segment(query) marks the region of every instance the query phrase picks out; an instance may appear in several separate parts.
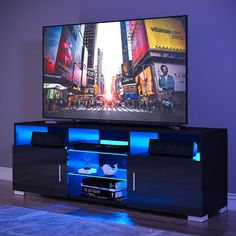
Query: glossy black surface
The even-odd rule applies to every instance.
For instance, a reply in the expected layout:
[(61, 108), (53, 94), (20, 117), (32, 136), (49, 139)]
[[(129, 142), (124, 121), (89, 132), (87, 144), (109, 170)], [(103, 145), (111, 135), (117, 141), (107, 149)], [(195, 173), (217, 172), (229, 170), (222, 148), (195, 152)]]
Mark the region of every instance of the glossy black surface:
[(128, 161), (128, 169), (129, 167), (128, 176), (129, 183), (128, 200), (128, 206), (151, 210), (153, 210), (183, 214), (187, 215), (192, 214), (196, 215), (200, 212), (202, 204), (201, 173), (201, 166), (200, 162), (196, 162), (191, 159), (189, 159), (173, 156), (175, 157), (160, 156), (162, 157), (152, 156), (132, 156)]
[(13, 146), (13, 190), (38, 193), (45, 195), (63, 197), (67, 196), (67, 154), (65, 148), (55, 148), (28, 146)]
[[(129, 157), (128, 162), (128, 206), (137, 208), (188, 215), (201, 216), (208, 214), (212, 214), (216, 213), (218, 209), (222, 208), (227, 205), (227, 130), (216, 130), (212, 129), (211, 132), (203, 133), (198, 136), (194, 136), (193, 139), (198, 141), (199, 150), (201, 157), (200, 161), (195, 161), (191, 158), (176, 156), (168, 156), (142, 155)], [(160, 134), (158, 138), (169, 137), (165, 134)], [(172, 136), (171, 137), (181, 138), (181, 130), (178, 135)]]
[[(88, 129), (98, 129), (101, 134), (106, 130), (112, 130), (112, 132), (106, 132), (106, 139), (114, 140), (114, 136), (119, 140), (128, 140), (130, 150), (132, 145), (138, 145), (134, 141), (130, 143), (130, 132), (153, 132), (158, 133), (158, 138), (164, 140), (184, 140), (191, 141), (197, 144), (197, 151), (200, 155), (200, 161), (194, 161), (192, 157), (150, 155), (147, 153), (138, 153), (124, 157), (114, 156), (110, 154), (95, 155), (94, 160), (96, 160), (99, 177), (101, 172), (101, 167), (104, 163), (112, 165), (118, 162), (123, 164), (119, 164), (127, 175), (128, 192), (127, 199), (120, 201), (112, 201), (101, 199), (91, 198), (81, 195), (81, 181), (85, 176), (78, 174), (78, 169), (84, 166), (84, 161), (80, 156), (71, 158), (68, 152), (63, 148), (38, 147), (30, 146), (13, 146), (13, 189), (16, 190), (43, 194), (58, 197), (64, 197), (73, 198), (95, 202), (127, 206), (133, 208), (169, 213), (198, 216), (202, 216), (208, 214), (214, 214), (220, 208), (227, 206), (227, 129), (201, 128), (182, 128), (178, 130), (169, 128), (159, 127), (123, 126), (104, 124), (84, 124), (64, 122), (59, 122), (55, 124), (46, 124), (43, 122), (26, 122), (24, 123), (17, 123), (14, 125), (29, 126), (44, 126), (48, 127), (48, 132), (62, 130), (66, 137), (69, 136), (69, 128)], [(59, 181), (58, 170), (60, 164), (61, 166), (61, 181)], [(117, 137), (116, 131), (120, 134), (126, 137)], [(142, 146), (142, 139), (138, 141)], [(67, 139), (66, 145), (70, 145)], [(104, 135), (100, 135), (100, 139)]]

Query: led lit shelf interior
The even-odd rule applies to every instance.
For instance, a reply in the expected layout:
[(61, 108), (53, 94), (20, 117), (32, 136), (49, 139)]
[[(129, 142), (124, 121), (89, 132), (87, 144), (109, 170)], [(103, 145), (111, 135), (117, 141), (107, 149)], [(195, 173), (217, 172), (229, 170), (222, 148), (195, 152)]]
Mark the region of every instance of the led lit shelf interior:
[[(117, 153), (101, 152), (85, 150), (80, 150), (68, 149), (68, 175), (81, 176), (91, 176), (105, 178), (116, 179), (127, 180), (127, 159), (128, 153)], [(103, 165), (109, 165), (112, 171), (115, 171), (113, 175), (106, 175), (103, 170)], [(86, 169), (88, 171), (86, 174)], [(91, 172), (90, 170), (95, 170)], [(116, 164), (117, 166), (117, 171), (116, 168)]]
[(117, 173), (114, 175), (109, 175), (111, 176), (105, 175), (104, 174), (101, 167), (98, 167), (97, 171), (96, 173), (88, 174), (84, 174), (78, 173), (78, 169), (77, 168), (77, 173), (73, 171), (69, 172), (68, 175), (80, 176), (89, 177), (93, 177), (91, 176), (102, 178), (114, 179), (121, 180), (126, 180), (127, 178), (127, 170), (125, 169), (118, 169)]

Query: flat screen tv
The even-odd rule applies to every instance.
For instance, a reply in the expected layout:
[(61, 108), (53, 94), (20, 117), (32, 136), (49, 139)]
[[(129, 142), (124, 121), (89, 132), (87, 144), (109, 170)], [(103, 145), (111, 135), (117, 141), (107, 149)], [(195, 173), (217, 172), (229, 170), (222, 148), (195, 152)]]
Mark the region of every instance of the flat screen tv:
[(168, 125), (177, 124), (187, 124), (187, 16), (173, 16), (169, 17), (138, 19), (107, 22), (100, 22), (64, 25), (50, 26), (43, 26), (43, 118), (70, 119), (84, 121), (93, 121), (121, 123), (156, 124)]

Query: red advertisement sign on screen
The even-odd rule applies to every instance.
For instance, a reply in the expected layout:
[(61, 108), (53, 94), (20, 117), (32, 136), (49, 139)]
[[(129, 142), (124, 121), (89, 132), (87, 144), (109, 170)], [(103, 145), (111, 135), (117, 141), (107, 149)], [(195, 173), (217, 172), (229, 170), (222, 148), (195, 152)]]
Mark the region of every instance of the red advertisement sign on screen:
[(145, 21), (141, 20), (136, 24), (136, 30), (133, 30), (132, 45), (132, 53), (133, 57), (134, 65), (137, 65), (139, 62), (144, 56), (148, 51), (149, 49), (148, 45), (146, 32), (144, 22)]
[(75, 40), (72, 33), (70, 28), (68, 27), (63, 27), (62, 33), (60, 41), (59, 46), (57, 57), (56, 66), (56, 73), (60, 75), (61, 75), (68, 80), (72, 80), (73, 71), (75, 55), (75, 49), (76, 45)]
[(54, 74), (56, 58), (57, 54), (58, 48), (59, 43), (62, 29), (62, 27), (47, 27), (49, 28), (44, 28), (44, 73)]
[(81, 83), (82, 71), (75, 62), (74, 66), (74, 70), (73, 79), (74, 84), (78, 85), (76, 86), (81, 86)]

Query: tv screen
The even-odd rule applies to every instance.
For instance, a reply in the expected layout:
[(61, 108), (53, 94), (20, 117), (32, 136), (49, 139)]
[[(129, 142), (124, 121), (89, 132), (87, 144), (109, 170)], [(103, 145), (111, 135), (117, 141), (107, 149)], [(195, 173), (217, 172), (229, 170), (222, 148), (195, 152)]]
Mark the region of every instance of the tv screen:
[(43, 26), (43, 118), (56, 118), (71, 119), (83, 121), (110, 121), (114, 122), (152, 124), (187, 124), (187, 16), (174, 16), (170, 17), (139, 19), (105, 22), (100, 22), (77, 24), (50, 26)]

